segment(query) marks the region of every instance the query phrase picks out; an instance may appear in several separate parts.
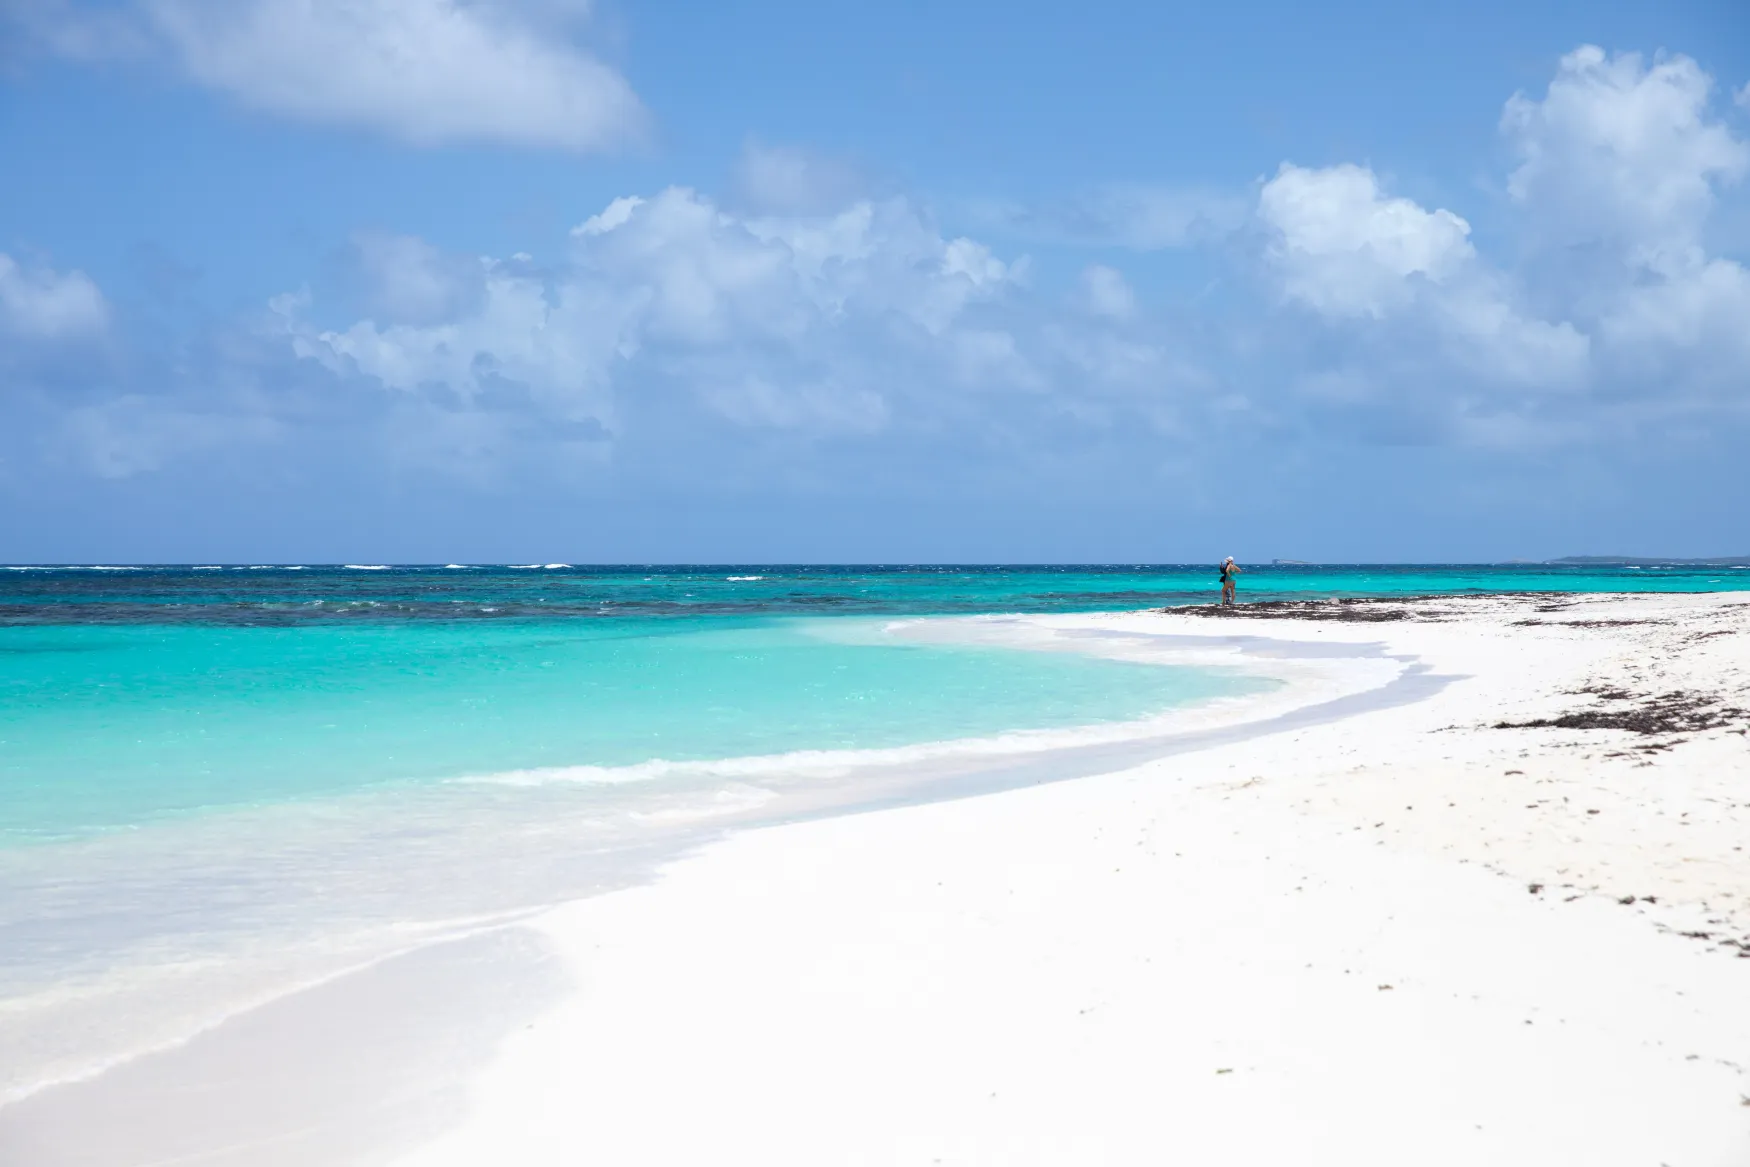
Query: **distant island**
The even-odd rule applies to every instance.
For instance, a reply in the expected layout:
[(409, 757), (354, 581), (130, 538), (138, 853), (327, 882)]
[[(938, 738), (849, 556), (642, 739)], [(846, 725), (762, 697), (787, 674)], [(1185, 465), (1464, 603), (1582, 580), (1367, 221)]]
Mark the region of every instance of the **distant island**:
[(1750, 556), (1713, 557), (1707, 558), (1659, 558), (1616, 556), (1571, 556), (1546, 561), (1552, 565), (1597, 566), (1750, 566)]
[[(1729, 567), (1750, 566), (1750, 555), (1697, 558), (1638, 557), (1626, 556), (1570, 556), (1545, 560), (1515, 559), (1504, 561), (1508, 566), (1586, 566), (1597, 567), (1652, 566)], [(1271, 566), (1317, 566), (1318, 562), (1279, 558), (1270, 560)]]

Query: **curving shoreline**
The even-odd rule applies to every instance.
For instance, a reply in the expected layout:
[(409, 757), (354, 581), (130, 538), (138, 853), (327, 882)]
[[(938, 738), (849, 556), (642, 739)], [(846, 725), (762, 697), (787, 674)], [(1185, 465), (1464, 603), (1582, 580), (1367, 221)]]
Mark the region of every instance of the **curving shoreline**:
[[(502, 1160), (536, 1165), (595, 1155), (608, 1162), (921, 1163), (1740, 1163), (1750, 1147), (1750, 965), (1736, 943), (1749, 935), (1750, 751), (1742, 723), (1653, 735), (1624, 729), (1494, 728), (1599, 700), (1584, 687), (1703, 688), (1740, 707), (1750, 684), (1750, 602), (1725, 598), (1576, 598), (1559, 613), (1526, 613), (1527, 600), (1465, 599), (1442, 621), (1351, 624), (1262, 619), (1248, 630), (1314, 645), (1375, 640), (1454, 679), (1424, 700), (1179, 755), (1103, 777), (746, 834), (672, 867), (659, 884), (559, 909), (536, 924), (585, 988), (509, 1042), (473, 1087), (461, 1127), (397, 1162), (422, 1167)], [(1124, 629), (1187, 632), (1195, 616), (1142, 613), (1107, 619)]]
[[(377, 1162), (401, 1145), (408, 1167), (487, 1162), (931, 1162), (1143, 1162), (1174, 1155), (1247, 1163), (1322, 1145), (1337, 1162), (1713, 1162), (1750, 1148), (1750, 1108), (1733, 1109), (1750, 1057), (1750, 963), (1732, 955), (1750, 929), (1739, 848), (1750, 844), (1750, 750), (1732, 723), (1661, 736), (1626, 729), (1494, 728), (1500, 722), (1558, 719), (1597, 694), (1708, 686), (1741, 707), (1750, 603), (1729, 594), (1703, 597), (1584, 597), (1558, 613), (1527, 610), (1551, 598), (1447, 599), (1440, 619), (1343, 622), (1256, 616), (1231, 636), (1186, 612), (1027, 617), (1027, 631), (1109, 651), (1236, 652), (1290, 671), (1321, 659), (1390, 661), (1401, 701), (1383, 700), (1377, 683), (1238, 725), (1186, 725), (1139, 757), (1103, 745), (1033, 757), (1002, 772), (895, 774), (855, 802), (802, 803), (666, 866), (656, 882), (564, 905), (532, 920), (383, 963), (372, 975), (286, 1000), (124, 1075), (47, 1092), (0, 1114), (0, 1144), (47, 1146), (96, 1113), (131, 1114), (177, 1075), (246, 1102), (274, 1081), (278, 1108), (241, 1107), (215, 1163)], [(349, 1033), (371, 1051), (344, 1104), (314, 1088), (348, 1052)], [(162, 1106), (132, 1138), (201, 1143)], [(80, 1162), (125, 1162), (115, 1130)], [(314, 1032), (330, 1040), (274, 1045), (273, 1034)], [(1598, 1098), (1638, 1099), (1618, 1122)], [(427, 1021), (392, 1006), (419, 1000)]]

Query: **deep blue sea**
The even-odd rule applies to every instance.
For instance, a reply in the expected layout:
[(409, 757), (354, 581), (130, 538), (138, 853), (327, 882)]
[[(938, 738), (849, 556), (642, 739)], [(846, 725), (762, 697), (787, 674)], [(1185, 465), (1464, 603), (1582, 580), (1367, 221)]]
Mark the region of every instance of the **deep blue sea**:
[[(813, 771), (784, 761), (931, 743), (1132, 722), (1192, 703), (1256, 690), (1262, 682), (1235, 673), (891, 634), (892, 625), (926, 617), (1128, 609), (1214, 601), (1215, 567), (381, 566), (359, 566), (19, 567), (0, 569), (0, 1097), (56, 1075), (76, 1073), (204, 1022), (210, 1010), (384, 951), (389, 928), (417, 929), (539, 905), (624, 879), (628, 856), (658, 855), (689, 823), (727, 821), (771, 796), (772, 782), (736, 778), (753, 770), (805, 790)], [(1534, 591), (1702, 591), (1750, 588), (1750, 570), (1514, 566), (1250, 567), (1240, 579), (1241, 600)]]

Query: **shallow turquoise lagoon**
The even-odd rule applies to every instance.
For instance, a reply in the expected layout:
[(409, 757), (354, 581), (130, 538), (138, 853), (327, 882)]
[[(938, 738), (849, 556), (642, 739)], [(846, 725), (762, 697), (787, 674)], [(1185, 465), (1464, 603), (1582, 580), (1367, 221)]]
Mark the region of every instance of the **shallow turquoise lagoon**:
[(1235, 689), (1237, 682), (1208, 674), (1055, 653), (896, 644), (884, 638), (876, 621), (709, 618), (244, 627), (221, 625), (46, 625), (0, 628), (0, 833), (14, 843), (136, 824), (207, 809), (325, 796), (377, 785), (544, 767), (726, 758), (810, 749), (867, 748), (1131, 719)]
[[(927, 567), (575, 567), (556, 564), (521, 567), (225, 567), (13, 568), (0, 572), (0, 846), (60, 838), (215, 809), (303, 800), (380, 786), (543, 767), (725, 758), (813, 749), (868, 748), (1132, 719), (1234, 689), (1239, 680), (1185, 670), (1017, 650), (907, 645), (882, 637), (883, 620), (946, 614), (1096, 610), (1210, 601), (1217, 585), (1213, 566)], [(1240, 580), (1241, 599), (1527, 591), (1705, 591), (1747, 587), (1750, 572), (1730, 567), (1458, 566), (1252, 566)]]

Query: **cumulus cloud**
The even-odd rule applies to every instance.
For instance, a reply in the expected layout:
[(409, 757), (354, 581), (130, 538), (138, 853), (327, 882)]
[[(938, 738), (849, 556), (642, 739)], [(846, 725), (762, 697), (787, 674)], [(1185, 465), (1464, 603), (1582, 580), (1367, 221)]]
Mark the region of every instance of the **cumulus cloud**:
[[(1524, 441), (1539, 433), (1573, 441), (1624, 409), (1641, 420), (1721, 409), (1750, 412), (1750, 273), (1738, 258), (1709, 251), (1710, 227), (1718, 204), (1750, 171), (1750, 148), (1716, 108), (1714, 80), (1687, 56), (1616, 55), (1584, 45), (1562, 58), (1544, 95), (1515, 94), (1506, 104), (1499, 128), (1516, 161), (1506, 183), (1508, 224), (1520, 244), (1508, 263), (1478, 253), (1464, 217), (1386, 194), (1372, 171), (1352, 164), (1309, 170), (1287, 164), (1261, 188), (1258, 205), (1266, 269), (1281, 296), (1324, 320), (1348, 368), (1311, 375), (1309, 384), (1342, 384), (1352, 401), (1359, 385), (1378, 395), (1433, 386), (1464, 418), (1460, 430), (1475, 441)], [(1570, 401), (1558, 409), (1548, 394)]]
[(1551, 324), (1518, 311), (1504, 279), (1479, 261), (1466, 220), (1445, 209), (1427, 210), (1410, 199), (1386, 196), (1372, 171), (1349, 163), (1316, 170), (1286, 164), (1260, 191), (1258, 213), (1267, 233), (1265, 256), (1284, 296), (1332, 319), (1393, 320), (1386, 342), (1439, 347), (1467, 372), (1522, 385), (1566, 384), (1582, 374), (1590, 343), (1567, 322)]
[(59, 273), (47, 267), (26, 268), (5, 253), (0, 253), (0, 333), (32, 341), (53, 341), (96, 335), (107, 326), (109, 308), (97, 285), (81, 271)]
[(1122, 272), (1108, 266), (1096, 264), (1084, 268), (1080, 278), (1079, 301), (1087, 311), (1096, 316), (1122, 320), (1134, 315), (1136, 306), (1134, 292)]
[(476, 304), (482, 291), (489, 267), (476, 260), (449, 255), (418, 237), (363, 231), (353, 237), (351, 257), (367, 307), (373, 314), (402, 323), (433, 323), (451, 318)]
[(1701, 225), (1714, 205), (1717, 186), (1738, 180), (1750, 166), (1750, 148), (1709, 112), (1713, 82), (1694, 60), (1680, 55), (1659, 59), (1650, 65), (1636, 52), (1611, 56), (1595, 46), (1585, 46), (1563, 57), (1543, 99), (1515, 95), (1506, 105), (1500, 128), (1521, 161), (1508, 180), (1511, 197), (1539, 215), (1538, 229), (1547, 242), (1602, 242), (1649, 261), (1694, 244)]
[(1284, 162), (1276, 176), (1261, 188), (1258, 211), (1271, 233), (1267, 255), (1280, 274), (1285, 294), (1327, 314), (1380, 316), (1411, 298), (1418, 283), (1443, 284), (1475, 258), (1468, 222), (1447, 210), (1427, 211), (1409, 199), (1384, 197), (1372, 171), (1349, 163), (1323, 169), (1306, 169)]
[(59, 4), (33, 16), (28, 24), (51, 50), (80, 59), (155, 53), (167, 56), (188, 79), (263, 111), (306, 121), (365, 128), (421, 145), (480, 142), (581, 151), (609, 148), (639, 135), (647, 117), (624, 76), (576, 45), (567, 35), (583, 8), (580, 4), (499, 0), (137, 0), (121, 12)]
[(756, 212), (783, 214), (818, 214), (845, 206), (863, 194), (869, 185), (859, 170), (848, 162), (797, 148), (750, 142), (745, 146), (735, 169), (734, 184), (740, 199)]
[[(1463, 213), (1399, 195), (1365, 165), (1281, 166), (1254, 194), (1251, 237), (1276, 299), (1299, 322), (1241, 343), (1207, 320), (1184, 327), (1142, 311), (1124, 273), (1101, 263), (1083, 267), (1066, 297), (1034, 295), (1025, 262), (942, 229), (909, 198), (872, 198), (806, 153), (755, 146), (744, 151), (733, 205), (682, 187), (614, 200), (577, 224), (562, 261), (446, 256), (422, 241), (374, 236), (357, 244), (375, 291), (373, 315), (339, 328), (315, 328), (306, 305), (282, 300), (280, 314), (297, 353), (346, 377), (363, 376), (405, 396), (486, 412), (512, 402), (613, 439), (630, 432), (649, 403), (699, 410), (737, 428), (795, 435), (868, 435), (960, 425), (1006, 433), (1048, 417), (1100, 428), (1137, 416), (1157, 431), (1191, 435), (1199, 425), (1265, 424), (1302, 404), (1375, 415), (1365, 432), (1484, 443), (1575, 440), (1606, 407), (1688, 409), (1720, 404), (1750, 364), (1742, 321), (1750, 304), (1750, 280), (1736, 261), (1700, 249), (1713, 203), (1741, 171), (1742, 144), (1705, 107), (1711, 84), (1688, 61), (1600, 57), (1584, 49), (1564, 59), (1545, 98), (1513, 97), (1501, 129), (1516, 153), (1507, 206), (1530, 241), (1511, 258), (1483, 254)], [(1138, 245), (1188, 241), (1200, 219), (1145, 200), (1108, 198), (1081, 230)], [(1569, 248), (1539, 248), (1550, 217), (1611, 227), (1616, 268), (1609, 278), (1564, 283)], [(1556, 172), (1559, 162), (1591, 176), (1583, 183)], [(1284, 377), (1257, 372), (1301, 359)]]
[(1678, 55), (1646, 61), (1636, 53), (1612, 55), (1586, 45), (1563, 58), (1543, 99), (1516, 95), (1507, 105), (1501, 128), (1521, 160), (1508, 185), (1511, 196), (1528, 217), (1531, 237), (1551, 286), (1567, 295), (1608, 354), (1616, 392), (1630, 392), (1635, 384), (1655, 387), (1671, 405), (1702, 400), (1745, 402), (1742, 386), (1750, 382), (1750, 342), (1743, 323), (1750, 318), (1750, 273), (1737, 259), (1708, 252), (1707, 227), (1720, 197), (1750, 173), (1750, 146), (1713, 110), (1714, 81), (1691, 59)]
[[(856, 174), (801, 150), (749, 145), (726, 199), (678, 186), (619, 198), (583, 214), (556, 255), (458, 255), (412, 235), (357, 234), (349, 249), (353, 307), (286, 294), (271, 305), (271, 345), (298, 377), (321, 383), (325, 407), (361, 431), (375, 424), (425, 462), (527, 463), (538, 448), (604, 467), (632, 451), (681, 475), (739, 451), (776, 474), (816, 450), (928, 448), (961, 466), (981, 447), (993, 465), (1052, 459), (1086, 437), (1137, 450), (1163, 434), (1194, 448), (1213, 433), (1317, 433), (1327, 423), (1365, 440), (1507, 444), (1584, 441), (1605, 426), (1651, 433), (1650, 419), (1750, 413), (1750, 271), (1719, 243), (1717, 207), (1743, 190), (1746, 147), (1711, 80), (1687, 58), (1644, 59), (1581, 49), (1561, 61), (1545, 94), (1511, 98), (1499, 126), (1513, 158), (1496, 208), (1405, 196), (1366, 165), (1281, 166), (1244, 195), (1245, 223), (1148, 187), (1120, 188), (1001, 224), (1064, 242), (1145, 249), (1220, 237), (1212, 263), (1246, 258), (1263, 284), (1229, 281), (1221, 305), (1169, 296), (1145, 309), (1124, 273), (1084, 250), (1055, 285), (1055, 262), (1037, 276), (1024, 257), (942, 225), (913, 197), (874, 197)], [(82, 399), (65, 435), (102, 474), (139, 473), (178, 457), (225, 448), (224, 401), (131, 393), (108, 403)], [(108, 308), (83, 275), (30, 270), (0, 256), (0, 333), (69, 336), (101, 326)], [(261, 392), (240, 408), (235, 440), (267, 441), (295, 426), (291, 396)], [(1475, 233), (1469, 215), (1497, 215)]]
[[(386, 299), (384, 317), (324, 331), (310, 326), (303, 299), (283, 296), (274, 306), (298, 354), (346, 375), (357, 372), (401, 393), (440, 393), (481, 406), (513, 395), (559, 417), (596, 419), (609, 433), (618, 425), (620, 395), (678, 385), (706, 408), (743, 425), (840, 432), (874, 430), (886, 423), (892, 372), (920, 366), (965, 387), (1029, 387), (1038, 379), (1012, 334), (970, 319), (974, 308), (994, 303), (1016, 286), (1016, 268), (973, 239), (945, 236), (906, 200), (858, 201), (828, 214), (739, 216), (689, 188), (669, 188), (651, 198), (619, 198), (575, 228), (567, 261), (549, 270), (518, 257), (439, 264), (432, 249), (414, 240), (376, 241), (371, 253), (379, 282), (399, 290), (400, 319)], [(452, 275), (474, 272), (474, 290), (459, 296)], [(440, 320), (430, 314), (437, 305), (453, 306)]]

